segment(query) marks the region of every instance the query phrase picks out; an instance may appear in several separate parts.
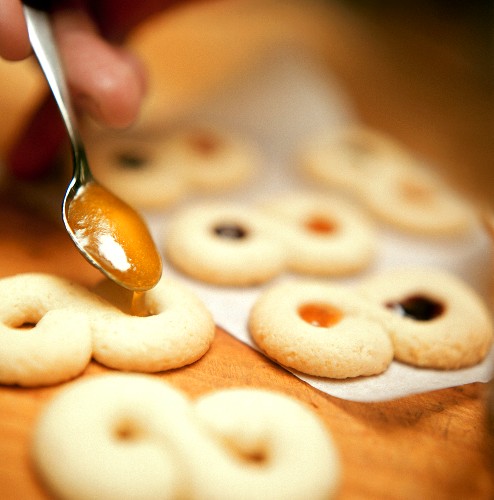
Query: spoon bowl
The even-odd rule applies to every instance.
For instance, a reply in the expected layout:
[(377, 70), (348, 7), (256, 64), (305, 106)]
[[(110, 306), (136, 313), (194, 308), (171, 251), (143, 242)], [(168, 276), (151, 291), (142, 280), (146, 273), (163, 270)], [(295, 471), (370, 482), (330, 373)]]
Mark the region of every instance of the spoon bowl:
[(162, 264), (160, 255), (145, 223), (136, 211), (96, 181), (91, 172), (72, 106), (63, 70), (54, 39), (48, 14), (31, 6), (23, 5), (31, 45), (56, 101), (68, 133), (71, 145), (73, 166), (73, 175), (64, 197), (62, 208), (62, 217), (67, 231), (78, 249), (87, 260), (114, 282), (130, 290), (142, 292), (155, 286), (161, 277)]

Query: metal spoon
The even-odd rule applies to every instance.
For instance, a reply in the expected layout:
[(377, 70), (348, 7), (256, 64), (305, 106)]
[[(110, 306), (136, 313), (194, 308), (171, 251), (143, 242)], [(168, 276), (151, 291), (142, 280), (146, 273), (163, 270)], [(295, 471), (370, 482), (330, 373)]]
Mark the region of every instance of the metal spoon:
[(96, 182), (90, 170), (72, 106), (63, 70), (54, 39), (48, 13), (24, 4), (24, 11), (31, 45), (56, 101), (68, 133), (71, 145), (73, 165), (73, 177), (67, 189), (63, 202), (62, 215), (65, 226), (74, 243), (85, 258), (93, 265), (118, 284), (131, 290), (142, 291), (152, 288), (160, 280), (162, 269), (161, 258), (146, 225), (136, 211)]

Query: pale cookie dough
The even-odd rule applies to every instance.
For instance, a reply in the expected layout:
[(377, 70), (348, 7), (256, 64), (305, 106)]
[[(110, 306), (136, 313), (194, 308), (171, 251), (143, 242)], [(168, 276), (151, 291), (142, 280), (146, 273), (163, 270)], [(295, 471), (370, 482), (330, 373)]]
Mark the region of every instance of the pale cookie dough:
[(258, 170), (260, 161), (260, 154), (256, 147), (249, 141), (223, 129), (209, 124), (190, 124), (176, 131), (166, 138), (164, 145), (167, 149), (168, 161), (181, 170), (192, 190), (207, 191), (221, 191), (242, 186), (254, 177)]
[(92, 347), (92, 336), (91, 325), (82, 305), (91, 296), (86, 289), (66, 279), (42, 273), (26, 273), (0, 279), (0, 383), (30, 387), (54, 384), (73, 378), (83, 371), (91, 359)]
[(176, 213), (165, 232), (163, 244), (165, 253), (170, 263), (182, 272), (196, 279), (215, 284), (237, 286), (247, 286), (266, 282), (282, 272), (286, 267), (285, 248), (278, 235), (277, 226), (268, 218), (252, 209), (237, 204), (206, 203), (192, 205)]
[(260, 349), (270, 357), (282, 365), (306, 374), (340, 379), (381, 373), (387, 369), (393, 358), (393, 348), (379, 309), (348, 289), (330, 283), (313, 281), (294, 280), (275, 285), (265, 290), (259, 297), (250, 312), (248, 325), (252, 338)]
[(212, 316), (205, 306), (190, 289), (174, 280), (163, 277), (155, 287), (139, 296), (135, 303), (135, 311), (131, 312), (131, 303), (132, 293), (107, 280), (101, 283), (95, 290), (109, 302), (97, 308), (88, 309), (93, 331), (93, 357), (99, 362), (109, 367), (123, 370), (147, 372), (156, 372), (181, 367), (197, 360), (207, 352), (214, 338), (215, 326)]
[(398, 269), (384, 272), (365, 279), (359, 287), (359, 292), (385, 312), (393, 343), (396, 359), (415, 366), (442, 369), (454, 369), (473, 365), (481, 361), (486, 355), (492, 343), (493, 328), (491, 315), (483, 301), (474, 290), (454, 275), (443, 271), (431, 269)]
[(360, 208), (340, 197), (310, 193), (289, 193), (261, 205), (262, 211), (273, 218), (274, 222), (279, 226), (281, 238), (285, 246), (288, 260), (287, 269), (296, 273), (325, 276), (338, 276), (355, 274), (369, 266), (375, 257), (377, 244), (376, 231), (372, 222)]
[(77, 500), (159, 498), (234, 500), (257, 498), (286, 500), (307, 498), (316, 499), (333, 498), (339, 484), (341, 475), (338, 455), (330, 435), (316, 415), (303, 404), (282, 394), (256, 389), (229, 389), (202, 396), (195, 404), (159, 378), (133, 374), (112, 374), (83, 379), (64, 388), (45, 407), (35, 427), (31, 452), (34, 464), (43, 482), (57, 498)]
[(113, 134), (102, 131), (100, 135), (93, 134), (88, 142), (88, 159), (95, 178), (123, 200), (135, 207), (141, 209), (165, 209), (179, 200), (189, 191), (188, 181), (184, 176), (179, 165), (169, 161), (166, 148), (161, 137), (151, 136), (147, 138), (137, 137), (129, 133)]

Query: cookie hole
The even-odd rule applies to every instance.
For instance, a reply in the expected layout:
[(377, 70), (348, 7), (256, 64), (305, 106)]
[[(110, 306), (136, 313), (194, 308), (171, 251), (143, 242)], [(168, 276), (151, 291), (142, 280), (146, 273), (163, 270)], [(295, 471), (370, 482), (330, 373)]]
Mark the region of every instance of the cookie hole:
[(143, 156), (136, 153), (123, 151), (125, 152), (119, 152), (115, 154), (115, 158), (118, 165), (124, 169), (133, 170), (138, 170), (144, 167), (148, 162), (147, 158)]
[(194, 133), (189, 135), (188, 139), (188, 143), (192, 150), (198, 154), (198, 155), (207, 157), (212, 156), (217, 153), (221, 146), (221, 142), (218, 137), (212, 134), (205, 131), (198, 131)]
[(262, 465), (268, 462), (268, 453), (264, 450), (254, 450), (246, 452), (245, 451), (240, 453), (240, 457), (243, 461), (253, 465)]
[(133, 421), (129, 420), (122, 420), (114, 427), (113, 432), (114, 439), (120, 442), (134, 442), (140, 439), (143, 433), (141, 428)]
[(12, 326), (16, 329), (25, 330), (29, 330), (35, 328), (37, 325), (37, 323), (28, 321), (26, 321), (18, 325)]
[(22, 318), (17, 318), (11, 321), (9, 325), (11, 328), (19, 330), (31, 330), (35, 328), (41, 319), (43, 315), (36, 316), (32, 315), (34, 316), (30, 316)]
[(412, 295), (398, 301), (389, 301), (385, 303), (385, 307), (402, 316), (410, 318), (419, 321), (430, 321), (442, 315), (445, 311), (445, 307), (442, 303), (432, 299), (423, 295)]
[(234, 223), (221, 223), (214, 226), (213, 231), (216, 236), (227, 239), (231, 239), (233, 240), (246, 238), (248, 235), (248, 230), (244, 227), (238, 224)]
[(316, 234), (325, 235), (333, 233), (337, 231), (337, 225), (334, 221), (327, 217), (318, 215), (313, 215), (305, 221), (304, 226), (309, 231)]
[(342, 311), (332, 305), (320, 303), (308, 303), (299, 307), (298, 312), (299, 316), (306, 322), (316, 327), (330, 327), (335, 325), (342, 319), (343, 315)]

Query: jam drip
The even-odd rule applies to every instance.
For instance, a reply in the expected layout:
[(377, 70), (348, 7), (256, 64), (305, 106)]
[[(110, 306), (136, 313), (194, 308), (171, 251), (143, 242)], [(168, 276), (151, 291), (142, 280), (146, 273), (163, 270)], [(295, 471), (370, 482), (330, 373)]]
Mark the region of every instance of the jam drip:
[(237, 224), (232, 224), (226, 223), (224, 224), (220, 224), (214, 227), (214, 232), (217, 236), (228, 239), (241, 239), (246, 237), (248, 233), (246, 229), (241, 226)]
[(412, 295), (400, 301), (391, 301), (386, 303), (385, 306), (402, 316), (411, 318), (420, 321), (429, 321), (438, 317), (444, 312), (444, 308), (443, 304), (422, 295)]
[(328, 304), (323, 304), (309, 303), (301, 306), (298, 310), (298, 314), (303, 320), (312, 325), (318, 327), (329, 327), (334, 325), (342, 319), (343, 315), (340, 310)]

